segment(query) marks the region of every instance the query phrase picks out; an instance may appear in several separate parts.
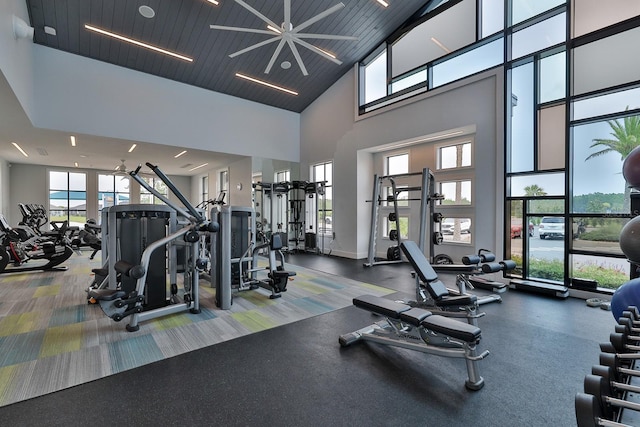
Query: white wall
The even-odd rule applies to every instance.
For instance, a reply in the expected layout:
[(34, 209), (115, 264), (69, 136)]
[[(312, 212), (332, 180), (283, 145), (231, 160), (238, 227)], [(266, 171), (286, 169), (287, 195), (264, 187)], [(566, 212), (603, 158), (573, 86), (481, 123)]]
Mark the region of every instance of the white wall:
[(38, 99), (31, 119), (35, 127), (170, 145), (249, 156), (254, 155), (299, 161), (299, 114), (206, 90), (40, 46), (34, 46), (34, 59), (33, 82)]
[[(503, 134), (502, 107), (503, 78), (500, 68), (433, 91), (420, 97), (384, 109), (363, 119), (354, 120), (355, 102), (355, 83), (354, 72), (348, 73), (301, 114), (301, 171), (308, 169), (309, 164), (334, 159), (334, 231), (336, 235), (333, 253), (352, 258), (366, 258), (369, 237), (371, 205), (365, 202), (371, 198), (374, 166), (370, 151), (373, 147), (462, 127), (475, 126), (475, 149), (476, 180), (483, 183), (481, 191), (477, 188), (475, 196), (476, 228), (474, 243), (480, 247), (490, 247), (502, 252), (502, 239), (496, 239), (497, 231), (502, 230), (503, 206), (502, 178), (503, 174)], [(453, 246), (438, 248), (442, 252), (474, 252), (475, 248)]]

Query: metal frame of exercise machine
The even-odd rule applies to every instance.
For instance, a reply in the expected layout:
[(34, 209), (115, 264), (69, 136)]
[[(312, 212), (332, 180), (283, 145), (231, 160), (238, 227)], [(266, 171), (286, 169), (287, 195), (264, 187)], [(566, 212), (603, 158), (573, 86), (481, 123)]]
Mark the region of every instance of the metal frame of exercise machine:
[(473, 391), (480, 390), (484, 385), (484, 380), (479, 373), (477, 362), (483, 359), (489, 354), (488, 350), (478, 353), (477, 346), (481, 338), (481, 331), (478, 327), (457, 320), (434, 314), (427, 310), (418, 308), (370, 295), (363, 295), (353, 299), (353, 304), (357, 307), (385, 317), (385, 319), (350, 333), (339, 336), (339, 345), (346, 347), (360, 340), (374, 342), (380, 344), (399, 347), (424, 353), (453, 358), (461, 358), (465, 360), (467, 371), (466, 388)]
[[(435, 216), (435, 207), (433, 201), (439, 198), (435, 191), (435, 182), (433, 173), (427, 168), (423, 168), (422, 172), (382, 176), (374, 175), (373, 195), (371, 201), (371, 223), (367, 261), (364, 266), (369, 267), (381, 264), (386, 264), (406, 262), (400, 250), (399, 259), (389, 260), (381, 260), (376, 258), (377, 237), (379, 228), (380, 206), (383, 202), (393, 202), (395, 216), (397, 241), (399, 247), (402, 241), (399, 224), (400, 219), (397, 202), (398, 194), (403, 192), (420, 191), (420, 198), (414, 198), (402, 199), (420, 201), (420, 217), (418, 245), (424, 252), (427, 229), (427, 222), (429, 221), (429, 230), (434, 231), (433, 223)], [(396, 179), (421, 175), (421, 186), (409, 187), (397, 187)], [(383, 199), (381, 195), (382, 183), (387, 179), (391, 184), (393, 195)], [(438, 235), (434, 234), (433, 238), (429, 240), (430, 254), (434, 253), (434, 245)]]
[[(113, 271), (109, 271), (109, 285), (114, 284), (115, 288), (89, 290), (89, 296), (95, 298), (108, 316), (117, 321), (121, 320), (125, 317), (131, 316), (131, 322), (125, 327), (130, 332), (139, 330), (139, 322), (171, 314), (187, 311), (199, 314), (199, 273), (207, 264), (200, 254), (201, 241), (207, 233), (217, 232), (217, 223), (208, 221), (201, 212), (195, 209), (170, 180), (157, 166), (147, 163), (148, 167), (161, 179), (186, 208), (182, 209), (150, 186), (138, 175), (140, 166), (130, 174), (139, 184), (172, 208), (174, 218), (177, 211), (189, 222), (184, 227), (146, 245), (138, 264), (134, 265), (124, 260), (114, 261), (118, 253), (115, 233), (119, 224), (108, 215), (109, 227), (108, 264), (113, 266)], [(171, 293), (166, 305), (145, 310), (145, 297), (148, 286), (156, 286), (163, 291), (166, 299), (166, 284), (165, 254), (161, 254), (162, 264), (162, 276), (161, 283), (153, 284), (147, 282), (151, 258), (157, 250), (165, 249), (169, 245), (169, 269), (176, 265), (175, 254), (175, 245), (183, 245), (187, 250), (185, 257), (184, 294), (180, 297), (177, 292), (177, 282), (171, 282)], [(128, 291), (118, 288), (116, 272), (122, 279), (126, 277), (135, 280), (135, 289)], [(170, 270), (170, 276), (176, 273)]]

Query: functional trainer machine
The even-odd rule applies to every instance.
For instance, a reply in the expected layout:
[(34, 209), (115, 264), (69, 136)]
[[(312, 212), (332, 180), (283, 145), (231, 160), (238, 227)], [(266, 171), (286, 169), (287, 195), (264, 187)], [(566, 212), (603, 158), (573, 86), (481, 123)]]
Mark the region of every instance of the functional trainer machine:
[(418, 308), (370, 295), (364, 295), (353, 299), (353, 304), (358, 307), (384, 317), (384, 319), (371, 325), (339, 337), (340, 346), (346, 347), (360, 340), (373, 342), (385, 345), (394, 346), (449, 358), (461, 358), (465, 360), (467, 371), (466, 388), (475, 391), (481, 389), (484, 385), (484, 380), (479, 374), (477, 362), (489, 354), (488, 349), (478, 354), (477, 347), (481, 337), (481, 330), (477, 327), (457, 320), (434, 314), (427, 310)]
[[(131, 315), (131, 322), (125, 327), (130, 332), (139, 330), (139, 322), (179, 312), (199, 313), (199, 273), (206, 268), (207, 262), (201, 250), (201, 241), (208, 234), (218, 231), (218, 224), (205, 219), (201, 212), (195, 209), (162, 171), (156, 166), (146, 163), (187, 209), (182, 209), (147, 184), (138, 174), (140, 166), (130, 174), (138, 183), (169, 206), (145, 205), (115, 206), (110, 209), (108, 216), (108, 287), (88, 290), (89, 297), (97, 300), (106, 315), (117, 322)], [(179, 245), (184, 249), (184, 266), (183, 293), (178, 293), (176, 249)], [(187, 219), (187, 224), (178, 230), (174, 230), (176, 211)], [(170, 278), (170, 294), (167, 299), (167, 264)], [(148, 210), (139, 210), (139, 206), (146, 206)]]

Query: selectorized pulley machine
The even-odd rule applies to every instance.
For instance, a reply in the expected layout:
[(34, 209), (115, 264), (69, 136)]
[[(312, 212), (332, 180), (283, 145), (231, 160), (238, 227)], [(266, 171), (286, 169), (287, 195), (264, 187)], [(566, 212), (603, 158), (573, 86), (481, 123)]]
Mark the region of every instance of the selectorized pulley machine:
[[(158, 192), (139, 176), (140, 166), (130, 174), (138, 183), (168, 205), (128, 205), (111, 207), (107, 215), (108, 221), (107, 269), (108, 279), (100, 286), (88, 290), (89, 298), (98, 302), (106, 315), (117, 322), (131, 315), (131, 320), (126, 329), (131, 332), (139, 330), (139, 322), (179, 312), (199, 313), (199, 273), (205, 269), (208, 263), (201, 242), (207, 235), (218, 230), (218, 223), (207, 220), (201, 212), (194, 208), (163, 172), (157, 166), (147, 163), (148, 167), (161, 179), (186, 208), (182, 209)], [(181, 264), (183, 269), (182, 293), (178, 288), (176, 247), (183, 248)], [(184, 217), (186, 224), (177, 230), (176, 212)]]

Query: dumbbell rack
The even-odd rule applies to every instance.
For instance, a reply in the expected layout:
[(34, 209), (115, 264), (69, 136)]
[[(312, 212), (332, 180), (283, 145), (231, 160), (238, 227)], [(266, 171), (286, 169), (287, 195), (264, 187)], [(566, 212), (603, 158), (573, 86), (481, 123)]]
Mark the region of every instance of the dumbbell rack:
[(584, 392), (577, 393), (575, 399), (575, 408), (578, 427), (605, 426), (640, 426), (640, 312), (636, 306), (630, 306), (618, 320), (614, 333), (610, 334), (610, 342), (600, 344), (601, 352), (598, 365), (592, 367), (592, 373), (585, 376), (584, 385)]

